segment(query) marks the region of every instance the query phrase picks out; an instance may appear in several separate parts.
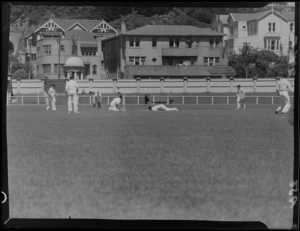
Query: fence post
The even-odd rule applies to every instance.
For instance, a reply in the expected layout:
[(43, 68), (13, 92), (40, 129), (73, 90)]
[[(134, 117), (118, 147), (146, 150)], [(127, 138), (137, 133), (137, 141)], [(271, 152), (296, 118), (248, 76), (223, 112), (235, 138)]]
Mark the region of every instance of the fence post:
[(107, 101), (107, 105), (109, 105), (109, 97), (108, 95)]
[(21, 80), (19, 77), (17, 80), (17, 94), (20, 94), (20, 88)]
[(153, 104), (155, 104), (155, 96), (153, 96), (152, 100), (153, 98)]
[(184, 95), (182, 99), (182, 103), (184, 106)]
[(214, 102), (214, 96), (212, 96), (212, 104), (211, 102), (212, 106)]
[(196, 105), (198, 105), (198, 95), (196, 98)]
[(137, 80), (137, 93), (140, 93), (140, 84), (141, 78), (139, 77), (135, 80)]
[(164, 79), (162, 76), (160, 79), (160, 93), (163, 93), (164, 91)]
[(38, 95), (38, 103), (37, 103), (39, 106), (40, 102), (40, 97)]
[(184, 88), (183, 90), (185, 94), (187, 90), (187, 83), (188, 79), (189, 78), (185, 77), (183, 78)]
[(257, 77), (254, 77), (253, 80), (253, 91), (256, 92), (256, 91)]
[(41, 92), (44, 92), (45, 88), (45, 78), (41, 78)]
[(227, 96), (227, 105), (229, 105), (229, 96)]
[(274, 103), (274, 97), (272, 95), (272, 106)]
[(258, 96), (256, 96), (256, 103), (258, 106)]
[(276, 77), (276, 88), (277, 90), (280, 78), (278, 77)]
[(139, 96), (137, 96), (137, 103), (139, 106)]
[(24, 103), (23, 100), (23, 96), (21, 96), (21, 97), (22, 107)]
[(230, 79), (230, 92), (233, 92), (233, 87), (234, 77), (231, 76)]
[(211, 78), (210, 77), (206, 77), (207, 83), (207, 92), (210, 92), (210, 90)]
[(117, 79), (114, 78), (113, 81), (113, 92), (115, 95), (116, 91), (116, 87)]

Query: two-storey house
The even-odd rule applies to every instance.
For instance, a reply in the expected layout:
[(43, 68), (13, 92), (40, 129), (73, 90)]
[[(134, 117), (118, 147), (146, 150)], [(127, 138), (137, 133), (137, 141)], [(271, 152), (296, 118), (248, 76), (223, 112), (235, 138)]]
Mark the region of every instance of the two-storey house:
[(209, 28), (200, 28), (192, 26), (164, 25), (147, 25), (127, 32), (123, 23), (122, 32), (120, 35), (102, 40), (102, 47), (104, 58), (104, 67), (108, 74), (109, 78), (123, 78), (130, 79), (139, 77), (142, 78), (179, 78), (186, 77), (190, 78), (213, 77), (227, 77), (235, 74), (234, 70), (228, 66), (228, 60), (224, 53), (223, 44), (223, 39), (224, 33), (213, 31)]
[(101, 40), (116, 35), (118, 32), (103, 20), (77, 20), (51, 19), (37, 27), (37, 29), (26, 37), (27, 52), (31, 55), (31, 60), (34, 70), (34, 76), (39, 75), (47, 76), (50, 79), (64, 78), (68, 77), (67, 71), (64, 67), (68, 59), (74, 56), (81, 60), (84, 69), (75, 77), (81, 79), (91, 78), (96, 79), (102, 79), (106, 77), (106, 73), (103, 68), (103, 54), (101, 50)]

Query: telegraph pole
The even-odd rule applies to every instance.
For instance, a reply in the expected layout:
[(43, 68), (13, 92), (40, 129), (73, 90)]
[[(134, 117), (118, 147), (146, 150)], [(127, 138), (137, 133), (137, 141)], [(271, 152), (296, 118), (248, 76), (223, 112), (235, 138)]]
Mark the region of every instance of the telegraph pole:
[(58, 50), (59, 54), (58, 67), (58, 79), (60, 79), (60, 54), (61, 46), (60, 48), (61, 44), (61, 38), (59, 38), (58, 37), (57, 42), (59, 46), (57, 47), (59, 47)]
[(246, 61), (246, 68), (245, 66), (246, 74), (246, 78), (248, 78), (248, 56), (247, 58), (248, 52), (248, 44), (251, 44), (247, 42), (246, 42), (242, 44), (245, 46)]

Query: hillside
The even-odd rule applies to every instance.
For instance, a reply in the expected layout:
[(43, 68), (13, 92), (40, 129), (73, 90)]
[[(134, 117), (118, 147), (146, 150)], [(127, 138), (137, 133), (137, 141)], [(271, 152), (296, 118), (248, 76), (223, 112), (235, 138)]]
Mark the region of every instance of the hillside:
[(69, 19), (88, 19), (92, 20), (99, 19), (103, 19), (117, 29), (120, 29), (120, 24), (122, 20), (126, 22), (128, 30), (130, 30), (147, 24), (160, 25), (158, 24), (175, 25), (192, 25), (202, 27), (208, 27), (212, 20), (215, 14), (242, 13), (252, 13), (266, 10), (271, 7), (257, 8), (212, 8), (190, 7), (126, 7), (76, 6), (61, 6), (39, 5), (12, 5), (11, 10), (11, 20), (13, 21), (18, 18), (22, 20), (28, 20), (29, 27), (36, 27), (42, 22), (46, 21), (50, 18)]

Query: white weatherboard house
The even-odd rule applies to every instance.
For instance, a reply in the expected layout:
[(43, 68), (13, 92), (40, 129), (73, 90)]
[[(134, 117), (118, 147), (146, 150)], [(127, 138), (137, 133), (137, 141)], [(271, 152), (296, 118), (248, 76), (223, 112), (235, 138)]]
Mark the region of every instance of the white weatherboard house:
[(270, 50), (274, 52), (278, 55), (289, 55), (290, 51), (293, 50), (294, 45), (295, 19), (295, 12), (285, 12), (281, 13), (271, 10), (262, 12), (256, 13), (247, 14), (249, 13), (233, 13), (229, 14), (228, 21), (229, 34), (228, 35), (228, 45), (229, 50), (234, 52), (239, 53), (243, 46), (247, 43), (248, 46), (251, 46), (260, 50)]

